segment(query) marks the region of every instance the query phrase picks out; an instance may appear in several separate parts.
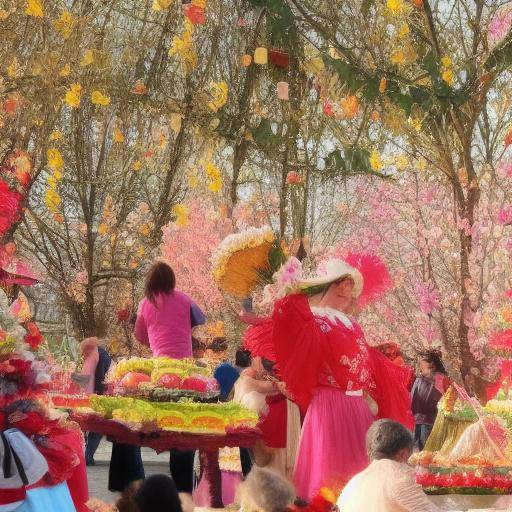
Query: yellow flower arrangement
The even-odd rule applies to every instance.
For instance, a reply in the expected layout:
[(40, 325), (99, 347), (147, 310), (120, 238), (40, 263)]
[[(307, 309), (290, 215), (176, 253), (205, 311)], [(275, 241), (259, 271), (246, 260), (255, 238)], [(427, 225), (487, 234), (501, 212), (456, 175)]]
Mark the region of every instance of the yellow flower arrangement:
[(44, 14), (42, 3), (41, 0), (28, 0), (26, 5), (25, 12), (26, 15), (34, 17), (41, 18), (45, 15)]
[(73, 83), (70, 87), (65, 96), (65, 101), (70, 107), (75, 108), (79, 107), (81, 102), (82, 92), (82, 86), (77, 83)]
[(91, 102), (96, 105), (107, 106), (110, 104), (110, 98), (106, 95), (101, 92), (101, 91), (96, 90), (91, 93)]
[(222, 81), (220, 82), (216, 82), (211, 85), (211, 100), (208, 104), (208, 106), (212, 111), (216, 112), (226, 104), (228, 96), (228, 86), (226, 82)]
[(68, 10), (63, 10), (61, 14), (60, 18), (54, 21), (53, 25), (55, 29), (64, 39), (68, 39), (72, 33), (76, 25), (76, 21)]
[(250, 228), (240, 233), (232, 234), (225, 238), (217, 248), (212, 257), (212, 271), (214, 278), (218, 281), (221, 288), (237, 297), (247, 297), (260, 280), (260, 272), (268, 270), (269, 266), (268, 256), (276, 237), (269, 225), (260, 228)]

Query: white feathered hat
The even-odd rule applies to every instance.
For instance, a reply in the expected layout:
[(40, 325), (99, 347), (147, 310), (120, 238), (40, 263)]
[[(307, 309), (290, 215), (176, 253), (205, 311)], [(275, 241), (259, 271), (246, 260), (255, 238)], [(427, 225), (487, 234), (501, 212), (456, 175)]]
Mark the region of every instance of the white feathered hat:
[(341, 259), (329, 259), (315, 277), (303, 280), (298, 283), (299, 289), (306, 291), (307, 289), (325, 286), (329, 285), (341, 279), (350, 277), (354, 282), (353, 297), (358, 298), (361, 294), (363, 290), (364, 280), (361, 272)]

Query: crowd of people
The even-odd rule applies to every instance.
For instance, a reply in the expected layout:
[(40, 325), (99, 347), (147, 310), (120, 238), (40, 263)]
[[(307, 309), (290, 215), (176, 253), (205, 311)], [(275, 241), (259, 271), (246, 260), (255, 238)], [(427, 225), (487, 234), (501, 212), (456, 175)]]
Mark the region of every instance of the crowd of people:
[[(366, 281), (364, 264), (358, 267), (339, 259), (329, 261), (322, 274), (297, 284), (293, 291), (275, 303), (272, 315), (264, 319), (245, 308), (239, 317), (249, 325), (235, 363), (224, 362), (215, 371), (223, 400), (234, 400), (259, 413), (262, 437), (251, 450), (240, 449), (240, 458), (245, 479), (239, 490), (242, 507), (275, 512), (310, 502), (325, 486), (340, 495), (339, 504), (343, 510), (392, 511), (436, 511), (415, 481), (407, 462), (414, 445), (421, 451), (435, 420), (437, 403), (449, 384), (439, 355), (431, 350), (420, 357), (418, 377), (411, 379), (411, 371), (395, 353), (393, 357), (366, 344), (363, 333), (354, 316), (362, 304), (370, 302), (375, 285)], [(205, 315), (190, 297), (176, 289), (176, 277), (168, 264), (157, 262), (147, 276), (144, 299), (139, 304), (134, 330), (136, 338), (151, 349), (153, 355), (180, 359), (194, 356), (192, 329), (205, 321)], [(113, 442), (108, 489), (123, 493), (118, 505), (119, 511), (182, 510), (191, 504), (177, 498), (179, 493), (191, 495), (194, 488), (194, 451), (172, 450), (170, 456), (170, 478), (162, 474), (145, 479), (140, 448)], [(110, 363), (109, 356), (96, 339), (86, 339), (81, 346), (84, 361), (82, 373), (90, 376), (88, 392), (103, 393), (102, 383)], [(88, 465), (94, 464), (94, 452), (101, 438), (96, 433), (87, 435), (86, 459)], [(156, 494), (163, 497), (154, 502)]]

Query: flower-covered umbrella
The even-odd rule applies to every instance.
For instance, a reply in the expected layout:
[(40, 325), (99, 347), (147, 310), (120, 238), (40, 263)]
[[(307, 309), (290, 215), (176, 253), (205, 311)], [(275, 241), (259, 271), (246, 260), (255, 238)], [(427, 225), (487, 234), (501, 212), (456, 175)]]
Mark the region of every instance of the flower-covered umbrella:
[(250, 228), (240, 233), (228, 235), (217, 248), (212, 258), (213, 274), (221, 289), (238, 298), (247, 298), (257, 286), (269, 281), (275, 267), (272, 260), (279, 259), (277, 267), (283, 262), (280, 256), (281, 252), (276, 246), (275, 235), (270, 227), (266, 226), (261, 228)]

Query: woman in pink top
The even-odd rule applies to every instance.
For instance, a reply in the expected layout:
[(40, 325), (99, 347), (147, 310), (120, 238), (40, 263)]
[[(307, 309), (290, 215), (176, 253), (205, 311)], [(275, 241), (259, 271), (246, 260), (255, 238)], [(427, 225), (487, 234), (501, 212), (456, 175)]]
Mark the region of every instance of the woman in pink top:
[[(150, 347), (155, 358), (164, 356), (179, 359), (192, 357), (192, 328), (205, 322), (205, 317), (201, 310), (186, 294), (175, 289), (176, 281), (174, 273), (170, 266), (162, 262), (156, 262), (151, 269), (147, 277), (145, 288), (145, 298), (140, 302), (135, 326), (135, 336), (142, 343)], [(193, 489), (193, 471), (194, 451), (181, 452), (177, 450), (171, 450), (170, 470), (178, 491), (191, 494)]]
[(192, 357), (192, 328), (203, 323), (205, 319), (201, 310), (186, 294), (175, 289), (176, 279), (173, 271), (170, 266), (162, 262), (158, 262), (153, 266), (148, 275), (145, 288), (145, 298), (140, 302), (135, 326), (135, 335), (140, 342), (150, 347), (154, 357), (160, 357), (164, 356), (179, 359)]

